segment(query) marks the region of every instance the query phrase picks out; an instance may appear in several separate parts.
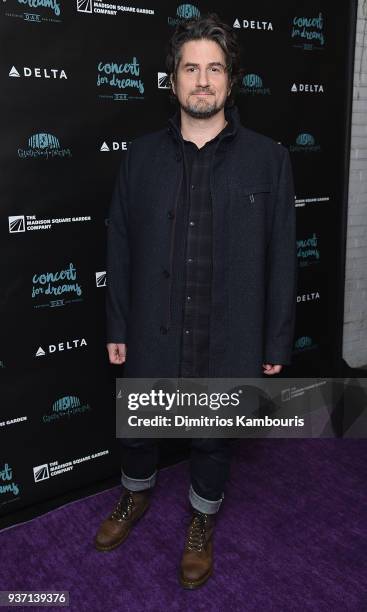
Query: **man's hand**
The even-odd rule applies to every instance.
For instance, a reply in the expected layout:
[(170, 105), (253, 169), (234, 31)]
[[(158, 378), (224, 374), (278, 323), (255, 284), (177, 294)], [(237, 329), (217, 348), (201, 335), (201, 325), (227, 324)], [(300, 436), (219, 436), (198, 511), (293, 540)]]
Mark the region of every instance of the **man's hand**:
[(264, 373), (264, 374), (271, 375), (280, 373), (280, 370), (281, 372), (283, 366), (282, 365), (264, 364), (263, 363)]
[(110, 363), (116, 365), (123, 364), (126, 359), (127, 348), (126, 344), (118, 343), (107, 343), (107, 347), (109, 358)]

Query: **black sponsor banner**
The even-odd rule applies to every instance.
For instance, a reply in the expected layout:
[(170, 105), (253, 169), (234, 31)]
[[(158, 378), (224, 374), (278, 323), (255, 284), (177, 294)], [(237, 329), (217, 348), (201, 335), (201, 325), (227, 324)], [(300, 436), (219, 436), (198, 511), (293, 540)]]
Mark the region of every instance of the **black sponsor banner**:
[(0, 515), (7, 513), (118, 473), (119, 459), (115, 435), (115, 378), (121, 376), (122, 368), (109, 366), (104, 342), (105, 248), (108, 208), (119, 164), (134, 137), (162, 127), (175, 109), (170, 102), (165, 71), (165, 43), (177, 22), (212, 10), (236, 30), (241, 44), (244, 74), (237, 100), (243, 124), (271, 137), (289, 148), (295, 177), (299, 271), (296, 329), (293, 366), (286, 371), (287, 376), (338, 376), (341, 360), (342, 316), (344, 281), (345, 227), (356, 1), (337, 7), (332, 2), (268, 2), (187, 4), (83, 0), (8, 0), (0, 5), (1, 51), (1, 207), (2, 287), (0, 341), (1, 410), (0, 443)]

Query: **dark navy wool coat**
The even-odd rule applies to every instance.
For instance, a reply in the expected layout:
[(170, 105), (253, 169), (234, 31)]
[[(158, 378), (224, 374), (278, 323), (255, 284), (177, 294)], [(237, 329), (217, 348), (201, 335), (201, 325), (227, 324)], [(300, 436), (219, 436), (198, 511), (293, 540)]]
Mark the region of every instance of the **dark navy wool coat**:
[[(262, 363), (291, 364), (295, 315), (297, 270), (294, 186), (288, 149), (273, 140), (241, 125), (237, 108), (226, 109), (226, 116), (238, 128), (233, 136), (219, 142), (214, 154), (210, 183), (213, 219), (213, 255), (212, 306), (210, 328), (209, 377), (262, 377)], [(118, 174), (110, 209), (107, 244), (107, 290), (106, 297), (107, 331), (106, 342), (127, 343), (127, 356), (123, 374), (128, 377), (178, 377), (179, 368), (184, 292), (184, 239), (184, 219), (180, 198), (183, 175), (183, 138), (170, 127), (136, 138), (131, 144)]]

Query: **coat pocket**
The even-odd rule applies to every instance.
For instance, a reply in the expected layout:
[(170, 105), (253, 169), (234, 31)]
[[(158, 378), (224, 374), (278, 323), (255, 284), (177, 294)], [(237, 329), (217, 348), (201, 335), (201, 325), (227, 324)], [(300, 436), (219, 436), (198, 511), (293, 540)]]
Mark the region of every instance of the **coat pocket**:
[(271, 219), (271, 212), (273, 204), (273, 198), (274, 190), (272, 181), (265, 181), (236, 185), (232, 188), (230, 198), (231, 203), (230, 210), (230, 235), (229, 248), (231, 260), (241, 262), (241, 266), (245, 262), (249, 262), (254, 269), (261, 262), (265, 255), (267, 228)]
[(254, 204), (262, 198), (262, 194), (269, 194), (272, 190), (272, 184), (268, 182), (264, 183), (259, 183), (255, 185), (245, 185), (239, 189), (238, 189), (244, 198), (244, 203)]

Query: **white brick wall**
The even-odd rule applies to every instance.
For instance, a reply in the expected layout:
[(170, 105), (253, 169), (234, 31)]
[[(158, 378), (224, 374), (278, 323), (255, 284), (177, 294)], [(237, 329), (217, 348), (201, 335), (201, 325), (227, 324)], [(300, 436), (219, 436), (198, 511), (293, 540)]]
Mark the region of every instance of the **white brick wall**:
[(346, 279), (344, 305), (343, 356), (349, 366), (358, 367), (367, 364), (367, 0), (359, 0), (354, 73), (351, 150), (348, 213), (346, 264)]

